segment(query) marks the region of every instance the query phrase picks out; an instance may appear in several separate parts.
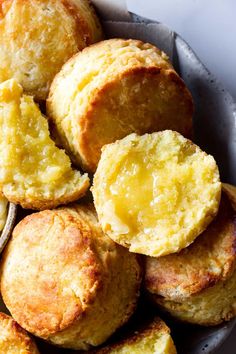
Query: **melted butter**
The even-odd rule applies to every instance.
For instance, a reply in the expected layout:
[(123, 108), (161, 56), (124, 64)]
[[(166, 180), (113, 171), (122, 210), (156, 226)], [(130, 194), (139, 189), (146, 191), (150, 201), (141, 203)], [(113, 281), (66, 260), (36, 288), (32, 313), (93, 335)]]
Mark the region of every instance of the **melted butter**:
[(185, 211), (194, 200), (194, 191), (190, 190), (194, 182), (197, 169), (197, 162), (188, 160), (188, 164), (182, 163), (172, 163), (178, 159), (174, 154), (171, 159), (159, 161), (153, 158), (152, 154), (146, 156), (142, 153), (135, 153), (131, 152), (127, 156), (110, 186), (110, 192), (112, 195), (112, 199), (115, 213), (122, 223), (128, 226), (131, 233), (137, 233), (142, 229), (147, 234), (153, 233), (153, 227), (159, 233), (166, 233), (167, 226), (169, 235), (176, 232), (176, 227), (183, 226), (191, 215)]

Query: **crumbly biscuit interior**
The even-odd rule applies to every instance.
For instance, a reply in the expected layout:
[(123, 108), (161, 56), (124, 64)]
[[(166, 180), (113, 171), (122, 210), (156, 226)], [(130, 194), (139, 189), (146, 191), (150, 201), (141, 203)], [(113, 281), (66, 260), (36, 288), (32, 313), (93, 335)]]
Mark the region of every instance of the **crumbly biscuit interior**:
[(39, 197), (43, 195), (47, 199), (60, 197), (74, 189), (76, 190), (80, 185), (88, 185), (88, 179), (87, 175), (81, 176), (80, 172), (71, 169), (71, 163), (69, 158), (63, 150), (58, 149), (50, 138), (47, 119), (42, 115), (38, 107), (34, 102), (32, 97), (23, 94), (21, 86), (13, 79), (5, 82), (0, 85), (0, 126), (3, 133), (0, 145), (0, 152), (2, 160), (0, 168), (0, 185), (5, 195), (34, 195)]
[(109, 353), (118, 354), (125, 354), (129, 353), (138, 354), (154, 354), (152, 353), (159, 354), (175, 354), (176, 352), (171, 336), (167, 333), (159, 333), (158, 330), (156, 332), (151, 334), (150, 336), (144, 337), (139, 338), (136, 342), (132, 343), (128, 343), (121, 346), (117, 348), (112, 349)]
[[(216, 213), (218, 209), (221, 188), (217, 166), (212, 156), (206, 154), (179, 134), (171, 131), (167, 131), (160, 133), (156, 133), (139, 137), (133, 134), (115, 144), (107, 145), (102, 153), (102, 162), (96, 173), (104, 177), (95, 178), (95, 186), (101, 190), (95, 192), (95, 205), (99, 202), (98, 211), (100, 212), (103, 229), (123, 244), (129, 246), (131, 251), (158, 256), (162, 254), (167, 254), (170, 248), (175, 252), (189, 244), (207, 225)], [(102, 203), (96, 196), (101, 196)]]

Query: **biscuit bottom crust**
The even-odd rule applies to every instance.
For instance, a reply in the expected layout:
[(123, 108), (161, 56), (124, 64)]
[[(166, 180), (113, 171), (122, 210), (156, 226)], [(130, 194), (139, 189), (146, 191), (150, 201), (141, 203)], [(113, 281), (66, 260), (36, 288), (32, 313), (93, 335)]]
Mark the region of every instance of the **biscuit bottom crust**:
[(131, 251), (157, 257), (163, 255), (176, 252), (189, 245), (208, 225), (217, 213), (218, 209), (221, 191), (218, 168), (213, 157), (205, 153), (198, 147), (178, 133), (169, 130), (161, 132), (140, 136), (132, 134), (125, 138), (114, 143), (105, 146), (94, 178), (93, 193), (95, 205), (102, 228), (112, 239), (126, 247)]
[(98, 223), (95, 211), (91, 206), (75, 205), (71, 207), (48, 210), (32, 214), (21, 221), (14, 230), (12, 238), (3, 255), (1, 290), (4, 302), (12, 315), (20, 325), (31, 333), (59, 346), (74, 349), (88, 350), (92, 346), (100, 345), (119, 327), (128, 320), (136, 306), (141, 279), (141, 271), (136, 255), (128, 253), (127, 249), (120, 246), (104, 235)]
[(216, 325), (221, 323), (224, 321), (228, 321), (236, 316), (236, 269), (233, 273), (226, 281), (221, 281), (212, 287), (204, 290), (198, 294), (185, 299), (182, 301), (171, 301), (155, 295), (152, 295), (153, 301), (163, 309), (179, 320), (195, 324), (206, 326)]
[(34, 342), (24, 330), (9, 316), (3, 313), (0, 313), (0, 352), (6, 354), (39, 354), (36, 346)]

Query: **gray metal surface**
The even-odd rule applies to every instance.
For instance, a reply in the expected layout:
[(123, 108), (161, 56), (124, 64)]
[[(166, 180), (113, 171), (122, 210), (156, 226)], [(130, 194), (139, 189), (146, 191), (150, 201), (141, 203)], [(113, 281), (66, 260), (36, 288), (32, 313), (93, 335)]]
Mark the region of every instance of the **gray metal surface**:
[(15, 204), (11, 203), (9, 203), (8, 208), (8, 213), (6, 223), (2, 232), (0, 235), (0, 255), (3, 250), (8, 240), (11, 235), (11, 232), (15, 223), (17, 212), (17, 207)]

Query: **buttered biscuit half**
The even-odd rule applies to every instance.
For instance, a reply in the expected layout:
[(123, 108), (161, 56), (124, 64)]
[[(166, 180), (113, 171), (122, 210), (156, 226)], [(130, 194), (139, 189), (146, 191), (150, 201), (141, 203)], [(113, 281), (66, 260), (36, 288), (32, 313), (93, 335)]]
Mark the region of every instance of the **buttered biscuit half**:
[(18, 353), (27, 354), (39, 354), (36, 346), (32, 338), (18, 325), (16, 321), (12, 318), (4, 313), (0, 313), (0, 352), (3, 354), (14, 354)]
[(229, 192), (230, 196), (224, 192), (224, 183), (223, 190), (219, 211), (216, 217), (204, 232), (187, 248), (176, 254), (161, 257), (157, 259), (149, 257), (146, 258), (145, 273), (145, 285), (154, 302), (178, 319), (189, 322), (204, 325), (215, 325), (220, 323), (225, 320), (229, 320), (236, 316), (236, 263), (235, 244), (236, 240), (235, 211), (231, 199), (236, 198), (236, 188), (232, 186)]
[(183, 81), (174, 70), (166, 55), (153, 45), (136, 40), (110, 39), (91, 46), (76, 55), (65, 64), (60, 72), (53, 81), (47, 103), (47, 114), (52, 121), (55, 128), (55, 134), (63, 146), (73, 158), (73, 162), (88, 171), (95, 172), (100, 157), (102, 146), (120, 139), (133, 132), (139, 134), (167, 129), (176, 130), (189, 138), (192, 131), (192, 122), (193, 104), (191, 95)]
[(204, 230), (213, 219), (218, 210), (221, 192), (221, 186), (218, 168), (213, 157), (205, 153), (197, 146), (176, 132), (167, 130), (160, 132), (140, 136), (132, 134), (121, 140), (105, 146), (102, 151), (102, 155), (95, 175), (92, 189), (95, 205), (102, 228), (114, 241), (126, 247), (131, 251), (155, 257), (177, 252), (186, 247)]
[(0, 142), (0, 189), (9, 201), (19, 204), (24, 208), (39, 209), (45, 209), (55, 207), (59, 205), (74, 201), (84, 195), (89, 186), (89, 179), (87, 175), (81, 175), (79, 171), (72, 170), (70, 160), (63, 150), (58, 149), (53, 141), (51, 140), (47, 120), (41, 113), (38, 107), (34, 102), (32, 97), (23, 94), (22, 87), (13, 79), (0, 84), (0, 129), (3, 133)]
[(5, 249), (1, 265), (2, 278), (1, 283), (1, 291), (4, 302), (15, 320), (25, 329), (31, 333), (48, 341), (53, 344), (66, 348), (85, 350), (99, 345), (106, 341), (116, 330), (128, 320), (135, 310), (141, 281), (141, 269), (137, 256), (128, 252), (128, 250), (118, 245), (103, 233), (98, 221), (94, 208), (89, 205), (76, 205), (69, 207), (63, 207), (53, 210), (47, 210), (32, 214), (23, 219), (14, 229), (12, 238)]
[(0, 82), (14, 78), (22, 85), (26, 93), (34, 96), (38, 100), (46, 100), (50, 85), (54, 77), (60, 70), (63, 64), (73, 55), (87, 46), (102, 39), (103, 36), (100, 23), (91, 5), (88, 0), (69, 0), (65, 1), (61, 0), (30, 0), (26, 1), (18, 0), (2, 0), (0, 8)]

